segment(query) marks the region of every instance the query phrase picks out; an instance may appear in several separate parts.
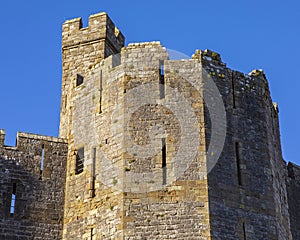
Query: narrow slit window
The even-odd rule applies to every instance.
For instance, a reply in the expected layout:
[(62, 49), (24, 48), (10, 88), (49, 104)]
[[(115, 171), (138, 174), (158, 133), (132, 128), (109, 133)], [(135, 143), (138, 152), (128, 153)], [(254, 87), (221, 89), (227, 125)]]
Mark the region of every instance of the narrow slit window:
[(76, 82), (76, 86), (81, 86), (79, 85), (83, 84), (84, 80), (84, 77), (82, 75), (78, 74), (77, 75)]
[(167, 174), (166, 153), (166, 142), (165, 138), (162, 138), (162, 184), (165, 185), (166, 185), (167, 181)]
[(160, 95), (160, 99), (166, 98), (165, 97), (165, 84), (164, 69), (164, 62), (165, 61), (161, 60), (159, 62), (159, 85)]
[(78, 151), (76, 155), (76, 166), (75, 173), (78, 174), (82, 173), (84, 168), (84, 148), (80, 148), (79, 150), (78, 148)]
[(240, 149), (239, 144), (237, 141), (235, 144), (235, 153), (236, 163), (237, 173), (238, 185), (240, 185), (241, 187), (242, 183), (242, 179), (241, 168), (240, 153)]
[(40, 162), (40, 179), (42, 179), (43, 172), (44, 166), (44, 160), (45, 154), (44, 143), (42, 146), (42, 150)]
[(93, 152), (92, 167), (92, 197), (96, 196), (95, 195), (95, 177), (96, 161), (96, 148), (93, 148)]
[(91, 228), (90, 233), (90, 240), (93, 240), (94, 234), (94, 228)]
[(232, 83), (231, 81), (232, 89), (232, 101), (233, 107), (235, 110), (236, 106), (236, 102), (235, 89), (234, 77), (234, 73), (232, 73)]
[(67, 97), (65, 95), (64, 100), (64, 106), (66, 109), (67, 105)]
[(246, 225), (244, 221), (242, 225), (243, 231), (243, 240), (247, 240), (246, 229)]
[(15, 213), (16, 196), (16, 183), (13, 183), (13, 187), (11, 199), (10, 212), (10, 216), (13, 217)]
[(100, 70), (99, 90), (100, 97), (99, 98), (99, 113), (102, 113), (102, 102), (103, 86), (103, 81), (102, 70)]

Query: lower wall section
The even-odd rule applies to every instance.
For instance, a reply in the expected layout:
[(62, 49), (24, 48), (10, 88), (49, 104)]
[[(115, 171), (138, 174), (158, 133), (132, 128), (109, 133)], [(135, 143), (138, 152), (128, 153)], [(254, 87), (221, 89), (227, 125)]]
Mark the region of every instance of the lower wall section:
[(7, 147), (0, 144), (0, 235), (0, 239), (8, 240), (13, 239), (30, 240), (34, 239), (53, 240), (62, 238), (62, 233), (63, 215), (66, 163), (67, 144), (61, 139), (30, 134), (18, 133), (17, 147)]
[(38, 239), (42, 240), (47, 239), (45, 240), (55, 239), (60, 240), (61, 238), (61, 223), (54, 224), (50, 224), (34, 222), (26, 220), (17, 221), (13, 220), (9, 220), (5, 222), (1, 221), (0, 226), (1, 226), (0, 233), (0, 239), (5, 240), (25, 240)]
[(161, 190), (148, 193), (127, 193), (124, 200), (124, 213), (125, 240), (144, 239), (154, 239), (158, 240), (167, 239), (201, 239), (203, 240), (210, 239), (210, 232), (208, 210), (207, 185), (206, 180), (189, 180), (185, 181), (177, 181), (172, 185)]

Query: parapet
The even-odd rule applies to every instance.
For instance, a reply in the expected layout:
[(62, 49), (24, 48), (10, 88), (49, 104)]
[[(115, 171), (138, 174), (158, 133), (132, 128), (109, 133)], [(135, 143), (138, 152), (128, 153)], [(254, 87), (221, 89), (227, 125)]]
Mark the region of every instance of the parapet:
[(222, 62), (220, 54), (208, 49), (203, 50), (205, 51), (200, 50), (196, 50), (192, 57), (192, 59), (197, 59), (202, 62), (202, 61), (210, 63), (214, 65), (219, 65), (225, 67), (226, 67), (226, 64)]
[(26, 144), (28, 141), (27, 140), (31, 139), (39, 141), (49, 142), (60, 143), (66, 144), (68, 142), (65, 140), (66, 139), (49, 136), (40, 135), (36, 134), (20, 132), (17, 133), (17, 137), (16, 141), (17, 145), (16, 147), (9, 147), (4, 145), (5, 139), (5, 130), (0, 129), (0, 148), (8, 148), (12, 149), (13, 148), (18, 149), (19, 146), (21, 142), (22, 144), (20, 145), (26, 145)]
[(251, 71), (248, 75), (254, 77), (261, 77), (265, 79), (266, 79), (266, 76), (263, 70), (261, 69), (255, 69)]
[(75, 47), (79, 45), (83, 45), (89, 42), (102, 40), (104, 39), (108, 40), (110, 45), (114, 47), (118, 53), (124, 45), (125, 41), (125, 37), (124, 36), (114, 24), (107, 14), (104, 12), (92, 15), (89, 18), (88, 27), (84, 28), (83, 27), (81, 18), (76, 18), (71, 20), (67, 20), (62, 27), (62, 49)]

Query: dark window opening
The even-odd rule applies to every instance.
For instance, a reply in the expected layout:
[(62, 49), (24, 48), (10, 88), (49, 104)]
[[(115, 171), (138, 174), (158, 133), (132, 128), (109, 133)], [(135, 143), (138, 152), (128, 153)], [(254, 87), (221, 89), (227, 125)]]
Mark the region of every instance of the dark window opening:
[(99, 89), (100, 96), (99, 99), (99, 113), (102, 113), (102, 99), (103, 87), (103, 83), (102, 70), (100, 70), (100, 81), (99, 86), (100, 84)]
[(91, 228), (90, 233), (90, 240), (93, 240), (94, 234), (94, 228)]
[(241, 187), (242, 183), (242, 177), (241, 168), (240, 153), (239, 143), (237, 141), (235, 144), (235, 153), (236, 157), (235, 155), (236, 160), (237, 174), (238, 183)]
[(242, 226), (243, 230), (243, 240), (246, 240), (247, 239), (246, 232), (246, 226), (244, 222), (243, 222)]
[(108, 144), (108, 139), (105, 139), (105, 144)]
[(81, 86), (79, 85), (83, 84), (84, 78), (82, 75), (77, 74), (76, 82), (76, 86)]
[(40, 162), (40, 181), (42, 178), (44, 166), (44, 157), (45, 153), (44, 144), (42, 146), (42, 152)]
[(159, 83), (160, 99), (166, 98), (165, 97), (165, 84), (164, 69), (164, 62), (165, 61), (161, 60), (159, 62)]
[(75, 173), (78, 174), (82, 173), (84, 168), (84, 148), (79, 148), (81, 149), (78, 149), (76, 156), (76, 166)]
[(66, 109), (67, 105), (67, 97), (65, 95), (64, 100), (64, 106)]
[(15, 213), (16, 197), (16, 183), (13, 183), (13, 187), (11, 199), (10, 212), (10, 216), (13, 217)]
[(96, 196), (95, 195), (95, 174), (96, 164), (95, 166), (96, 162), (96, 148), (93, 148), (93, 152), (92, 167), (92, 184), (91, 189), (92, 187), (91, 191), (92, 189), (92, 197)]
[(232, 71), (232, 84), (231, 82), (232, 88), (232, 97), (233, 107), (235, 110), (236, 106), (236, 102), (235, 89), (234, 77), (234, 73)]
[(166, 185), (167, 181), (167, 174), (166, 153), (166, 142), (165, 138), (162, 138), (162, 184), (165, 185)]

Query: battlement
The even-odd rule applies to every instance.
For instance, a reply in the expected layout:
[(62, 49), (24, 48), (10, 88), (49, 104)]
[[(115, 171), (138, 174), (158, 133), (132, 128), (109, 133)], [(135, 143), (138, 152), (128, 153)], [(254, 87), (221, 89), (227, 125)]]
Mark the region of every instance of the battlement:
[(202, 62), (208, 62), (214, 65), (219, 65), (225, 67), (226, 67), (226, 64), (222, 62), (220, 54), (208, 49), (205, 49), (204, 51), (199, 49), (195, 51), (195, 54), (193, 54), (192, 59), (197, 59)]
[(253, 70), (249, 73), (248, 74), (249, 76), (254, 77), (261, 77), (265, 79), (266, 79), (266, 76), (263, 70), (261, 69), (255, 69)]
[(88, 27), (83, 28), (82, 22), (82, 18), (76, 18), (71, 20), (67, 20), (63, 25), (62, 30), (62, 49), (77, 47), (79, 45), (83, 45), (87, 43), (100, 41), (101, 40), (107, 40), (110, 47), (114, 48), (116, 54), (124, 45), (125, 37), (115, 25), (106, 13), (102, 12), (97, 14), (91, 15), (88, 22)]
[(19, 148), (19, 146), (26, 146), (27, 143), (31, 141), (28, 140), (34, 140), (44, 142), (62, 143), (65, 144), (68, 142), (64, 139), (51, 136), (47, 136), (36, 134), (20, 132), (17, 133), (16, 144), (16, 146), (6, 146), (4, 145), (6, 132), (2, 129), (0, 129), (0, 148), (10, 149), (11, 150), (13, 149), (18, 150)]
[(127, 49), (136, 48), (154, 47), (162, 47), (161, 43), (158, 41), (151, 41), (153, 42), (148, 42), (132, 43), (128, 44), (127, 48), (126, 46)]

